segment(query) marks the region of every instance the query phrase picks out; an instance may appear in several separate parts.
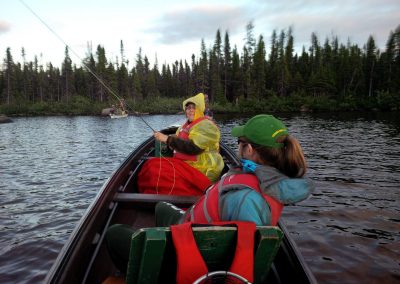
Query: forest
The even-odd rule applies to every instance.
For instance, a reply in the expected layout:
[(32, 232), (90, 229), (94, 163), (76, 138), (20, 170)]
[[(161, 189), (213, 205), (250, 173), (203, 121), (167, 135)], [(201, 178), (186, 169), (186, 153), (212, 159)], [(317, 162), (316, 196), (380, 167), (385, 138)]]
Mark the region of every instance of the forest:
[[(395, 111), (400, 110), (400, 25), (388, 33), (385, 49), (379, 50), (372, 35), (362, 47), (350, 42), (340, 43), (337, 36), (328, 37), (321, 41), (313, 32), (309, 48), (303, 46), (301, 54), (294, 53), (294, 38), (291, 27), (280, 31), (272, 31), (270, 42), (266, 43), (262, 35), (254, 36), (254, 24), (250, 21), (246, 26), (246, 36), (243, 47), (231, 46), (228, 31), (223, 34), (218, 29), (213, 43), (208, 50), (202, 38), (199, 55), (192, 54), (191, 61), (177, 60), (172, 64), (164, 64), (159, 67), (157, 61), (151, 66), (147, 57), (140, 48), (134, 57), (133, 64), (126, 57), (122, 39), (120, 43), (120, 56), (113, 60), (106, 57), (106, 49), (99, 44), (94, 53), (90, 45), (82, 62), (73, 63), (68, 46), (65, 47), (65, 56), (60, 69), (49, 62), (44, 66), (39, 64), (36, 55), (33, 62), (14, 62), (11, 48), (6, 49), (3, 63), (0, 67), (0, 113), (11, 115), (76, 114), (100, 114), (102, 108), (108, 107), (116, 102), (118, 98), (124, 98), (130, 111), (140, 111), (154, 113), (171, 113), (179, 111), (182, 98), (191, 96), (199, 92), (208, 93), (214, 112), (306, 111), (362, 111), (366, 110)], [(25, 51), (23, 47), (20, 54), (25, 58)]]

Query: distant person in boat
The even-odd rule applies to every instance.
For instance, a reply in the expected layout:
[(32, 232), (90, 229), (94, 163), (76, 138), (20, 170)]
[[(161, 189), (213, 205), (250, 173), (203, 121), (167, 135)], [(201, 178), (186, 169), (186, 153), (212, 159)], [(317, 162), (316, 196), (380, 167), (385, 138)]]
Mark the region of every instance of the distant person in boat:
[(183, 125), (179, 127), (175, 135), (166, 135), (160, 132), (155, 132), (154, 136), (157, 142), (155, 143), (165, 143), (174, 153), (172, 158), (165, 157), (149, 159), (143, 166), (138, 177), (138, 187), (140, 192), (144, 193), (161, 194), (184, 195), (199, 195), (203, 194), (207, 187), (219, 179), (222, 170), (224, 166), (223, 159), (219, 152), (220, 132), (218, 126), (208, 117), (204, 116), (205, 104), (204, 93), (200, 93), (195, 96), (185, 100), (183, 106), (187, 120)]
[[(304, 200), (309, 196), (314, 187), (312, 181), (304, 176), (306, 172), (306, 163), (302, 149), (297, 139), (289, 135), (287, 127), (281, 121), (270, 115), (257, 115), (250, 119), (242, 126), (237, 126), (232, 129), (232, 135), (238, 138), (239, 153), (242, 163), (241, 167), (228, 171), (219, 181), (208, 188), (206, 193), (190, 208), (186, 212), (171, 204), (164, 202), (159, 202), (155, 208), (156, 225), (162, 227), (187, 222), (207, 224), (219, 221), (245, 221), (254, 222), (257, 226), (277, 225), (284, 205), (291, 204)], [(131, 237), (135, 230), (128, 225), (116, 224), (108, 229), (106, 237), (108, 248), (114, 262), (121, 271), (125, 271), (129, 258), (130, 243)]]
[(126, 114), (125, 101), (124, 99), (120, 99), (119, 102), (119, 114), (123, 115)]
[(213, 113), (209, 106), (209, 96), (206, 94), (204, 94), (205, 106), (205, 108), (204, 115), (210, 118), (213, 118)]

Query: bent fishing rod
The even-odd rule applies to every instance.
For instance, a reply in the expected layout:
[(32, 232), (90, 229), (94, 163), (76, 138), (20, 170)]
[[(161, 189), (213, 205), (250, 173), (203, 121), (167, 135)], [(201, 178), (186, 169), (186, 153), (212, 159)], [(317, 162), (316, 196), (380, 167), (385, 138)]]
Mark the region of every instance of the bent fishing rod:
[[(22, 0), (19, 0), (21, 4), (23, 4), (41, 23), (71, 51), (80, 61), (82, 65), (86, 68), (89, 73), (93, 75), (106, 90), (121, 102), (122, 98), (117, 95), (101, 78), (101, 77), (94, 72), (74, 50), (50, 27), (33, 9)], [(136, 114), (132, 107), (131, 107), (125, 102), (126, 106), (133, 112), (135, 116), (139, 117), (146, 125), (148, 127), (154, 132), (157, 132), (150, 125), (140, 114)]]

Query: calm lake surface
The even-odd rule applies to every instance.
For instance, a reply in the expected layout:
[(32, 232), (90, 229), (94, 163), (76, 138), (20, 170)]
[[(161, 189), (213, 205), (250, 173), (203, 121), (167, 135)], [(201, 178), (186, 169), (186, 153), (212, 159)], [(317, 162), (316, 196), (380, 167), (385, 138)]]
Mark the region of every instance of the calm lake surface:
[[(302, 145), (309, 164), (309, 175), (316, 183), (317, 187), (311, 198), (294, 206), (285, 207), (283, 219), (311, 269), (320, 283), (400, 283), (400, 114), (373, 113), (369, 114), (327, 114), (275, 115), (284, 121), (292, 134), (298, 138)], [(31, 118), (15, 118), (13, 123), (0, 124), (0, 283), (41, 283), (65, 242), (104, 182), (132, 150), (153, 132), (137, 117), (113, 120), (103, 117), (35, 117)], [(216, 116), (221, 129), (223, 141), (236, 148), (236, 141), (230, 137), (230, 129), (238, 123), (243, 123), (247, 118)], [(143, 117), (156, 130), (170, 125), (183, 122), (181, 115), (155, 115)]]

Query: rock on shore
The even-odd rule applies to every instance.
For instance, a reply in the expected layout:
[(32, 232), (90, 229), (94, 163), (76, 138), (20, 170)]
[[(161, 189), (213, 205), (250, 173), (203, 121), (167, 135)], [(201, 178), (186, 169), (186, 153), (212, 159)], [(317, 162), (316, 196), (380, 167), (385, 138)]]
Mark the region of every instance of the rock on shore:
[(11, 123), (12, 121), (10, 118), (4, 115), (1, 115), (0, 113), (0, 123)]
[(103, 116), (107, 116), (112, 112), (113, 108), (105, 108), (104, 110), (103, 108), (101, 115)]

